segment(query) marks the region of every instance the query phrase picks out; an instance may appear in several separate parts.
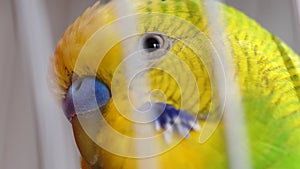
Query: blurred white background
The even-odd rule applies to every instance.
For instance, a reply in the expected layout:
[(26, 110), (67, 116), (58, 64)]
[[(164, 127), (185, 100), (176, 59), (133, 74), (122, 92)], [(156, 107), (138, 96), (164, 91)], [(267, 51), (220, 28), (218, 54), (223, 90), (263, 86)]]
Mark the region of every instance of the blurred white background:
[[(46, 77), (49, 58), (54, 50), (56, 42), (58, 41), (66, 28), (70, 24), (83, 12), (85, 8), (93, 4), (96, 0), (0, 0), (0, 77), (1, 81), (0, 86), (0, 168), (7, 169), (15, 169), (19, 168), (30, 169), (66, 169), (79, 168), (79, 157), (72, 134), (71, 127), (63, 114), (55, 104), (47, 86), (47, 81)], [(300, 4), (299, 0), (226, 0), (225, 2), (243, 11), (286, 42), (300, 55), (300, 37), (299, 10)]]

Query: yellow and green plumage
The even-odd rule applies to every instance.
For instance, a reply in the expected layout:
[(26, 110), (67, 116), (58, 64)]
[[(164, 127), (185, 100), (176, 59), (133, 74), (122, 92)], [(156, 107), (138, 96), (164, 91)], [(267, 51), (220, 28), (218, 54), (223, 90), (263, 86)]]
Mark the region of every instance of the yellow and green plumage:
[[(212, 4), (220, 11), (221, 20), (225, 26), (225, 30), (219, 38), (226, 41), (230, 47), (230, 56), (233, 62), (234, 74), (240, 88), (245, 114), (247, 134), (249, 138), (251, 163), (255, 169), (281, 169), (286, 168), (295, 169), (300, 167), (300, 147), (298, 143), (300, 139), (300, 104), (299, 100), (300, 92), (300, 62), (299, 57), (281, 41), (242, 13), (230, 7), (217, 2)], [(209, 50), (202, 53), (208, 56), (201, 56), (205, 61), (201, 60), (194, 50), (182, 42), (186, 40), (195, 46), (199, 44), (198, 50), (205, 48), (210, 48), (210, 44), (205, 44), (212, 36), (212, 29), (208, 21), (206, 4), (198, 0), (132, 0), (132, 4), (140, 14), (147, 14), (147, 19), (140, 19), (137, 23), (141, 33), (148, 32), (159, 32), (171, 38), (180, 39), (174, 42), (170, 52), (176, 55), (180, 61), (170, 56), (162, 57), (158, 62), (151, 63), (162, 70), (166, 69), (177, 75), (181, 86), (177, 85), (175, 80), (168, 74), (156, 69), (149, 71), (150, 89), (161, 89), (166, 95), (167, 103), (184, 110), (204, 114), (209, 113), (211, 107), (212, 87), (212, 80), (209, 74), (212, 69)], [(83, 158), (83, 169), (91, 168), (90, 166), (107, 169), (122, 168), (127, 169), (138, 168), (140, 162), (148, 162), (155, 161), (160, 168), (189, 169), (218, 169), (229, 168), (229, 161), (223, 121), (219, 125), (211, 137), (204, 143), (200, 144), (198, 140), (200, 132), (191, 131), (190, 137), (186, 138), (173, 148), (165, 153), (145, 159), (122, 157), (105, 151), (90, 139), (83, 130), (77, 118), (72, 118), (72, 123), (75, 139)], [(69, 27), (58, 44), (53, 59), (53, 64), (51, 70), (53, 74), (52, 78), (55, 91), (62, 101), (72, 83), (72, 77), (96, 76), (110, 88), (113, 76), (118, 66), (122, 61), (124, 53), (121, 44), (116, 44), (104, 57), (98, 68), (93, 59), (88, 59), (75, 68), (76, 63), (82, 49), (91, 36), (98, 30), (116, 20), (116, 14), (111, 10), (115, 2), (111, 2), (102, 6), (97, 4), (90, 8)], [(113, 101), (109, 101), (102, 111), (103, 115), (109, 124), (116, 130), (126, 135), (132, 136), (136, 135), (133, 124), (122, 116)], [(190, 78), (184, 74), (184, 65), (188, 66), (199, 88), (194, 88)], [(190, 29), (185, 22), (189, 22), (197, 28), (207, 39), (199, 40), (195, 31)], [(105, 35), (100, 43), (107, 43), (119, 35), (114, 33)], [(102, 44), (98, 44), (98, 49), (91, 48), (89, 52), (94, 55), (96, 51), (101, 50)], [(200, 95), (200, 100), (193, 97), (196, 89)], [(158, 18), (156, 13), (168, 14), (167, 16)], [(107, 134), (104, 130), (103, 133), (99, 133), (99, 140)], [(179, 17), (178, 22), (174, 22), (174, 16)], [(157, 144), (162, 144), (165, 140), (159, 140)], [(180, 105), (181, 101), (187, 104)]]

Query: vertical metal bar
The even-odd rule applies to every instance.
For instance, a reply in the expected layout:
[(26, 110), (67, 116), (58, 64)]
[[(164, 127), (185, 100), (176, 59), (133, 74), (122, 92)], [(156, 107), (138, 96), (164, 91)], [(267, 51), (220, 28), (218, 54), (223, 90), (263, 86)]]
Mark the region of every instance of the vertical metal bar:
[[(134, 6), (131, 1), (132, 0), (115, 0), (115, 1), (117, 8), (117, 18), (123, 18), (121, 17), (132, 16), (128, 18), (126, 18), (126, 22), (122, 26), (120, 32), (122, 36), (122, 37), (135, 36), (136, 36), (136, 32), (138, 32), (138, 19), (137, 15), (132, 15), (138, 12), (134, 10)], [(126, 62), (125, 66), (127, 81), (129, 83), (131, 79), (132, 78), (133, 78), (135, 74), (142, 70), (140, 66), (141, 65), (148, 65), (142, 63), (147, 62), (143, 59), (141, 59), (140, 58), (139, 63), (135, 60), (130, 59), (131, 61)], [(158, 169), (160, 168), (156, 158), (147, 158), (143, 159), (139, 159), (138, 164), (139, 168), (144, 169)], [(139, 154), (145, 154), (147, 151), (148, 147), (154, 146), (152, 145), (145, 145), (146, 143), (144, 142), (142, 143), (136, 143), (136, 152)], [(143, 90), (148, 91), (149, 87), (149, 83), (147, 78), (146, 77), (140, 78), (140, 79), (142, 83)], [(150, 127), (148, 126), (142, 127), (144, 128), (135, 127), (135, 131), (138, 135), (145, 132), (146, 128), (150, 131), (152, 131), (146, 127)], [(136, 98), (132, 98), (134, 102), (138, 102), (141, 98), (138, 97), (144, 95), (141, 93), (137, 93)], [(125, 51), (125, 56), (132, 54), (130, 53), (126, 53), (126, 49)], [(124, 47), (132, 45), (130, 44), (124, 44)], [(133, 114), (134, 113), (138, 113), (136, 111), (132, 109)], [(129, 43), (133, 42), (131, 40), (125, 42)], [(138, 57), (143, 58), (143, 56)], [(146, 114), (142, 114), (145, 115), (146, 117)], [(153, 113), (148, 113), (151, 114)]]
[(206, 5), (209, 25), (212, 33), (212, 41), (219, 55), (220, 56), (213, 55), (215, 61), (220, 60), (224, 67), (224, 72), (218, 67), (214, 66), (215, 75), (215, 79), (217, 83), (218, 92), (220, 100), (220, 103), (225, 103), (225, 107), (223, 116), (224, 121), (225, 131), (227, 142), (227, 147), (230, 164), (231, 169), (251, 169), (251, 163), (248, 148), (249, 150), (248, 144), (247, 131), (245, 127), (244, 111), (241, 102), (241, 97), (239, 91), (239, 86), (235, 80), (231, 77), (235, 69), (231, 66), (232, 62), (230, 54), (231, 49), (230, 46), (226, 45), (221, 37), (223, 37), (221, 32), (225, 32), (225, 26), (222, 22), (222, 17), (220, 14), (219, 9), (213, 1), (206, 0)]
[(71, 129), (67, 129), (70, 127), (60, 111), (55, 105), (49, 90), (47, 83), (47, 78), (49, 59), (53, 52), (53, 45), (50, 30), (50, 25), (46, 11), (46, 7), (43, 0), (15, 0), (15, 9), (17, 15), (18, 37), (21, 48), (22, 58), (23, 60), (30, 68), (32, 87), (36, 105), (35, 103), (37, 113), (39, 141), (39, 148), (41, 159), (41, 168), (46, 169), (65, 169), (69, 168), (72, 169), (79, 168), (79, 160), (75, 151), (74, 141), (71, 137)]

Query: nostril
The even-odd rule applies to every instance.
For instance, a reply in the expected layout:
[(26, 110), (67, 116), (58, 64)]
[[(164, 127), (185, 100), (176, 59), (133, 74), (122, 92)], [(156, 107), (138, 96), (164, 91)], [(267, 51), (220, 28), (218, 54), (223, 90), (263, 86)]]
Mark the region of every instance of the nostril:
[(74, 87), (75, 91), (74, 92), (80, 91), (79, 90), (82, 84), (82, 80), (78, 80), (74, 83)]

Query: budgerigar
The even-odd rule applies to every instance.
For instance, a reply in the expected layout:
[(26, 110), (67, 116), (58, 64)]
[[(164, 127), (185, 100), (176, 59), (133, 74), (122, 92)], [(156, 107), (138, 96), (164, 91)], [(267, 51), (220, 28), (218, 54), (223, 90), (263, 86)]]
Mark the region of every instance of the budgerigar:
[[(102, 4), (98, 3), (86, 10), (66, 31), (58, 44), (52, 60), (50, 82), (68, 119), (72, 124), (75, 140), (82, 156), (82, 169), (133, 169), (137, 168), (188, 169), (225, 169), (231, 167), (228, 147), (225, 121), (222, 117), (216, 128), (205, 142), (200, 142), (199, 138), (204, 131), (203, 125), (210, 123), (209, 115), (222, 111), (218, 93), (220, 89), (215, 76), (216, 70), (221, 69), (223, 56), (232, 70), (224, 76), (237, 83), (240, 101), (243, 109), (242, 116), (245, 120), (246, 137), (250, 164), (254, 169), (300, 169), (300, 77), (300, 58), (286, 44), (241, 12), (222, 3), (200, 0), (133, 0), (127, 1), (132, 10), (127, 16), (121, 16), (122, 10), (114, 0)], [(216, 15), (211, 11), (211, 7), (215, 9)], [(218, 61), (215, 56), (222, 57)]]

